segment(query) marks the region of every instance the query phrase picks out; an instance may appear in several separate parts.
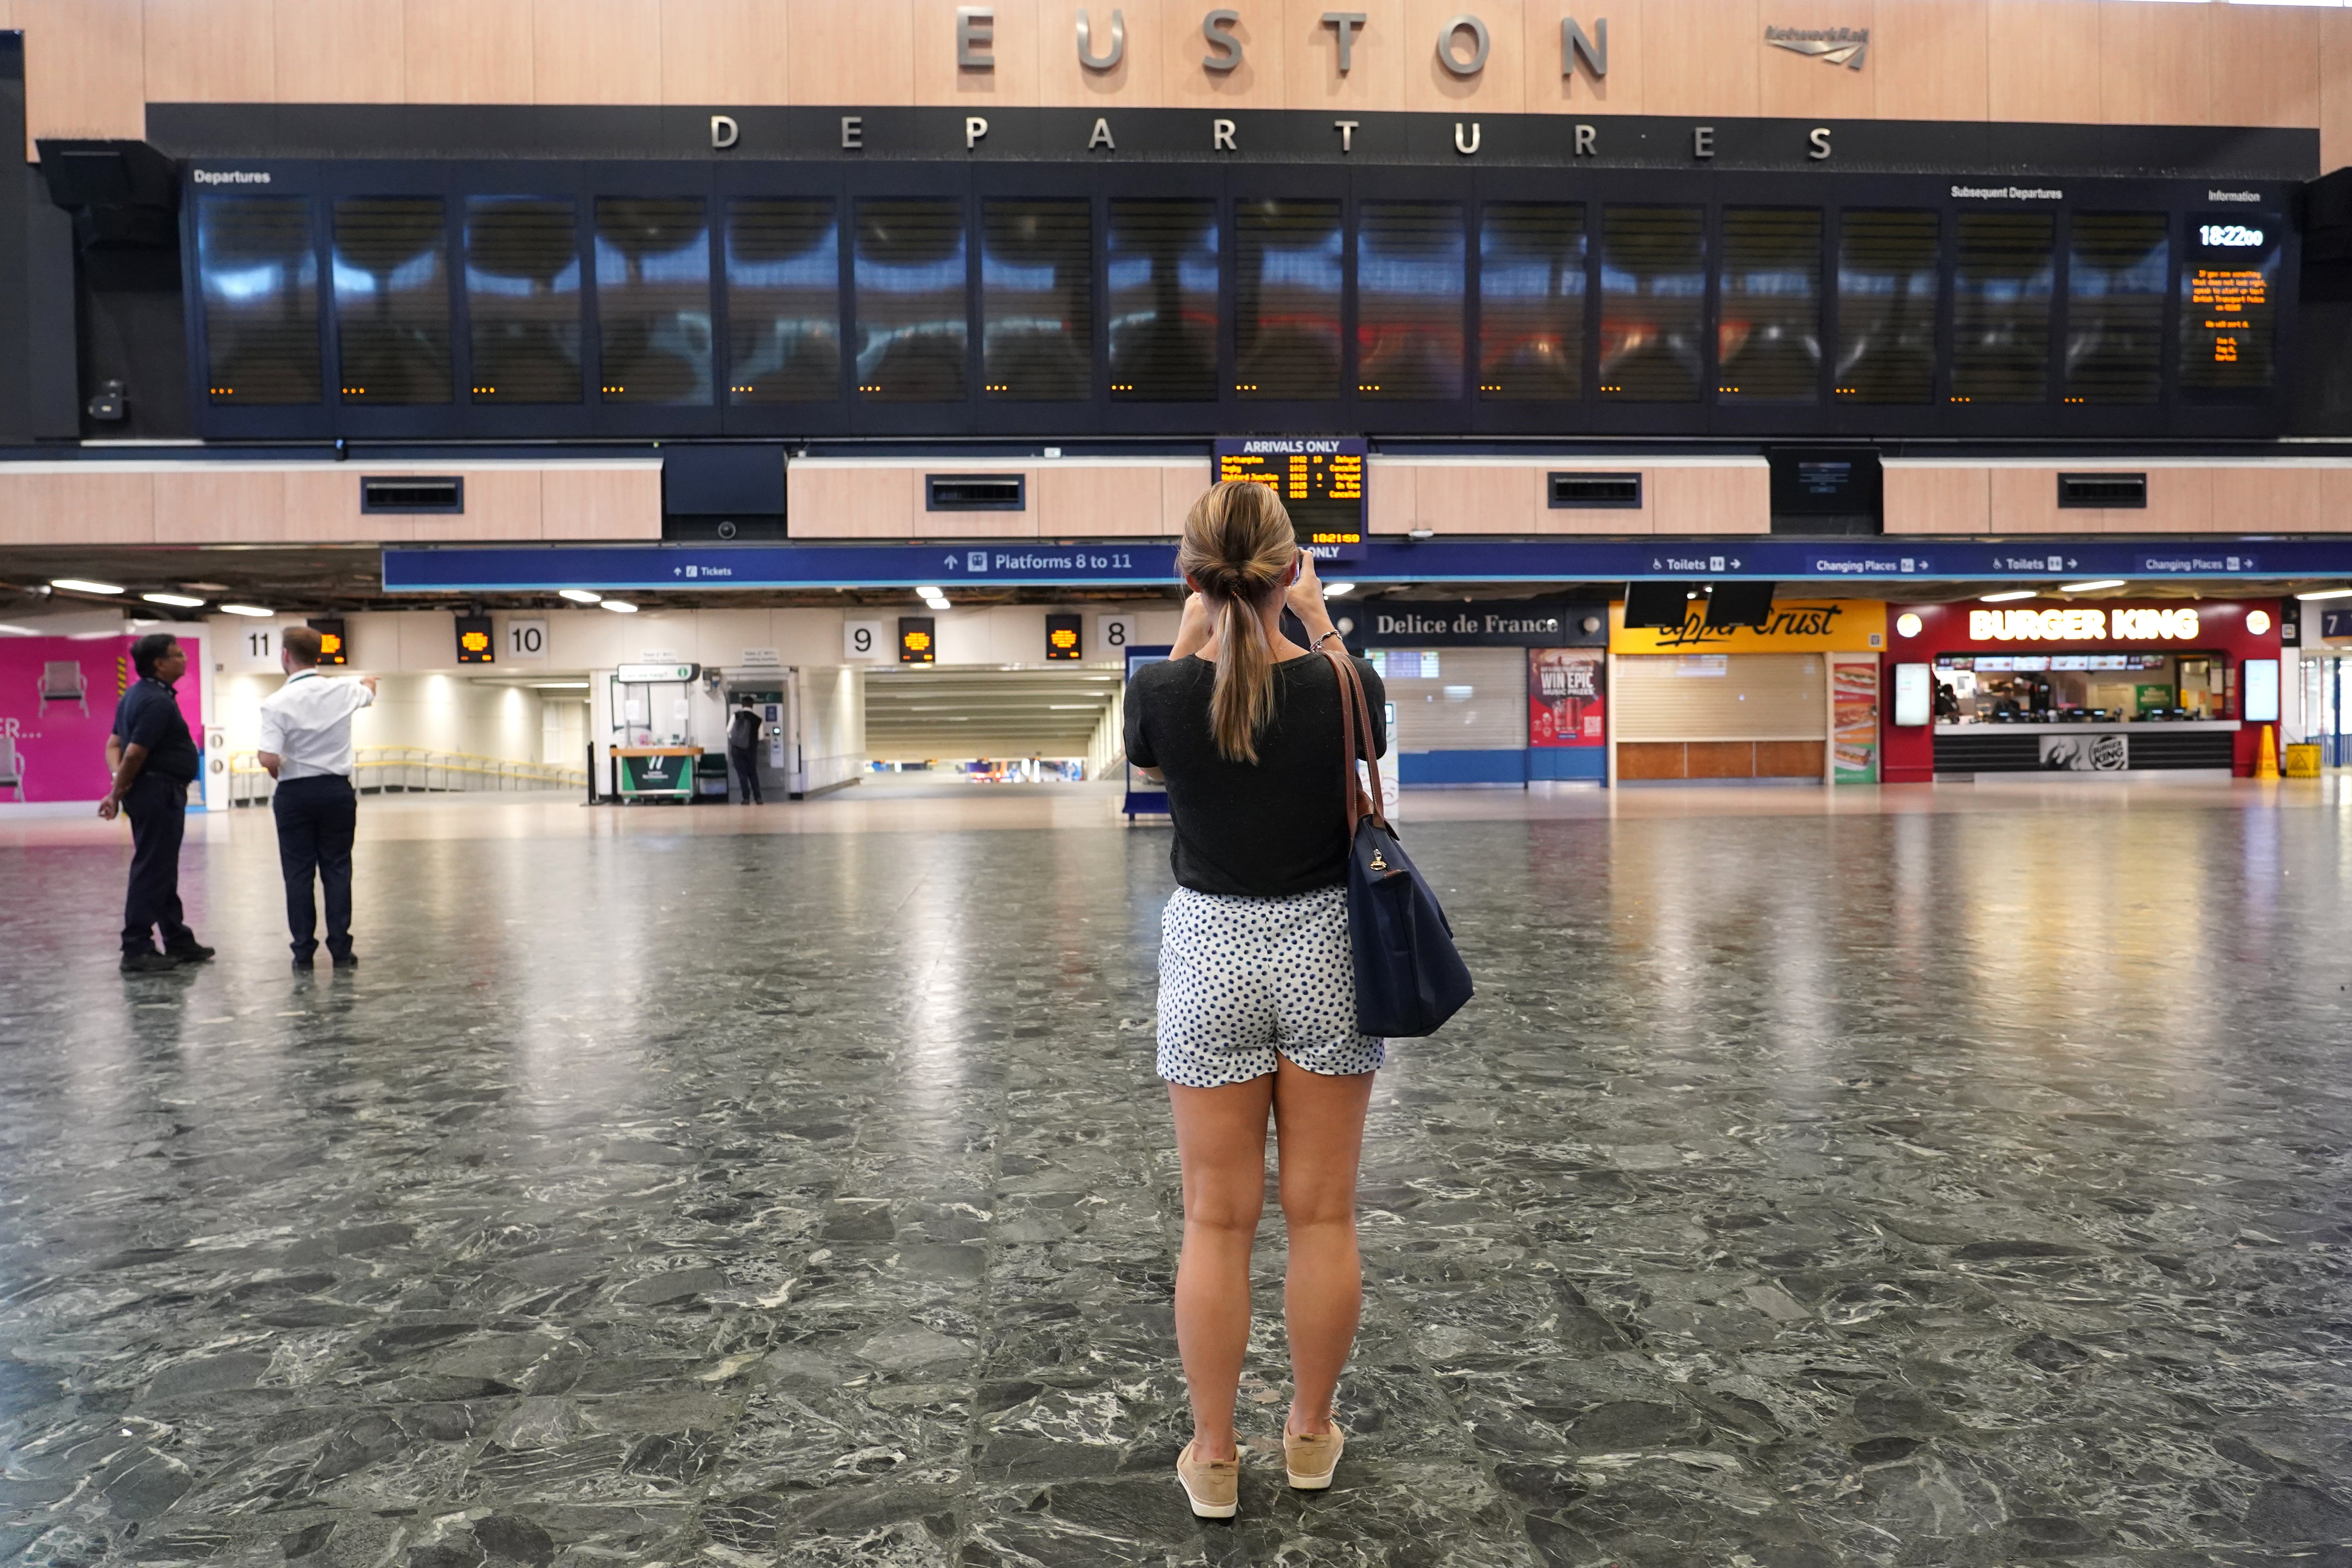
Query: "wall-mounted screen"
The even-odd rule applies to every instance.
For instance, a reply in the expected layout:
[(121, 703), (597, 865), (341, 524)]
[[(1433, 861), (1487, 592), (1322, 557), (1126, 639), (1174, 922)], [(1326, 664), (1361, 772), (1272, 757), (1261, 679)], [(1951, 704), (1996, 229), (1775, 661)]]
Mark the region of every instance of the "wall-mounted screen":
[(595, 201), (595, 255), (602, 400), (607, 403), (704, 406), (712, 400), (713, 331), (710, 293), (710, 240), (706, 205), (697, 198), (604, 197)]
[(1927, 405), (1936, 397), (1937, 320), (1941, 289), (1941, 215), (1932, 211), (1848, 209), (1841, 216), (1837, 285), (1839, 335), (1832, 385), (1836, 401), (1874, 405)]
[(728, 203), (725, 268), (730, 331), (729, 387), (730, 401), (746, 405), (831, 402), (841, 396), (839, 237), (835, 205), (831, 199), (748, 197)]
[(1369, 201), (1359, 210), (1357, 243), (1357, 392), (1373, 400), (1454, 399), (1463, 395), (1466, 268), (1463, 207), (1460, 203)]
[(1705, 209), (1696, 206), (1612, 206), (1604, 208), (1601, 292), (1601, 316), (1599, 388), (1603, 401), (1642, 403), (1696, 402), (1701, 400), (1706, 373), (1704, 331), (1706, 287)]
[(1481, 216), (1479, 293), (1481, 310), (1478, 389), (1483, 399), (1516, 401), (1573, 400), (1582, 396), (1587, 281), (1586, 210), (1580, 203), (1487, 203)]
[(982, 297), (984, 392), (992, 399), (1028, 401), (1082, 401), (1093, 394), (1093, 276), (1092, 204), (1085, 199), (993, 199), (982, 203)]
[(1333, 559), (1363, 544), (1365, 521), (1364, 465), (1369, 444), (1361, 438), (1319, 437), (1255, 437), (1216, 441), (1214, 477), (1218, 481), (1239, 480), (1265, 484), (1282, 499), (1299, 544), (1321, 547), (1318, 554)]
[(2153, 404), (2161, 396), (2163, 321), (2169, 271), (2169, 221), (2166, 215), (2077, 213), (2072, 218), (2069, 253), (2063, 399), (2068, 404), (2098, 405)]
[(1341, 386), (1341, 310), (1345, 238), (1339, 201), (1265, 199), (1236, 203), (1235, 393), (1244, 400), (1319, 401), (1338, 398)]
[(861, 400), (872, 403), (935, 403), (961, 401), (967, 395), (968, 342), (968, 250), (962, 203), (960, 199), (888, 198), (858, 201), (854, 263), (856, 321), (856, 385)]
[(2239, 396), (2267, 391), (2273, 384), (2282, 223), (2274, 216), (2242, 211), (2234, 213), (2192, 212), (2181, 285), (2181, 385), (2191, 395)]
[(1921, 727), (1928, 724), (1932, 717), (1932, 671), (1926, 663), (1902, 663), (1894, 666), (1893, 723), (1900, 727)]
[(581, 267), (575, 208), (570, 200), (478, 195), (467, 201), (465, 245), (473, 402), (479, 404), (574, 404), (583, 400)]
[(1951, 401), (1959, 404), (2022, 404), (2045, 402), (2048, 396), (2052, 307), (2053, 293), (2055, 217), (2049, 212), (1963, 212), (1957, 216)]
[(197, 248), (207, 350), (205, 360), (208, 400), (214, 405), (315, 405), (322, 398), (317, 253), (311, 230), (310, 204), (306, 197), (208, 195), (200, 199), (197, 211)]
[(1219, 225), (1216, 202), (1209, 199), (1114, 199), (1108, 204), (1108, 396), (1115, 402), (1212, 402), (1218, 397)]
[(1822, 353), (1822, 212), (1817, 208), (1727, 207), (1723, 213), (1717, 330), (1717, 388), (1719, 396), (1735, 403), (1810, 402), (1817, 399)]
[(347, 197), (333, 204), (332, 283), (338, 333), (340, 397), (344, 403), (375, 405), (446, 405), (454, 396), (446, 210), (439, 197)]

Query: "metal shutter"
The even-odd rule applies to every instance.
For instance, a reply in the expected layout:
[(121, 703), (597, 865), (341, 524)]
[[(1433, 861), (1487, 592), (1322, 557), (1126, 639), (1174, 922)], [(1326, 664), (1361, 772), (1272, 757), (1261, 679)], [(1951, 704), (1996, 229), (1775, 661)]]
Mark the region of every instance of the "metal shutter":
[(1612, 663), (1610, 724), (1619, 741), (1757, 741), (1826, 739), (1827, 722), (1825, 656), (1815, 654), (1693, 654), (1656, 656), (1620, 656)]
[[(1383, 650), (1379, 657), (1389, 700), (1397, 713), (1390, 752), (1524, 749), (1528, 744), (1527, 650), (1513, 648), (1451, 648), (1425, 651)], [(1433, 663), (1434, 675), (1421, 673)]]

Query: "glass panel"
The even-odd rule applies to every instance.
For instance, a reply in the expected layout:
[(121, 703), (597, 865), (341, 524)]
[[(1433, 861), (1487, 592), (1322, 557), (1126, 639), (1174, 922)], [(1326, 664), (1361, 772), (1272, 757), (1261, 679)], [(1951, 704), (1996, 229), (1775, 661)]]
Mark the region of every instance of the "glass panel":
[(1842, 216), (1839, 262), (1839, 346), (1833, 383), (1838, 399), (1870, 404), (1926, 404), (1935, 396), (1937, 324), (1939, 286), (1940, 217), (1937, 213), (1847, 209)]
[(2043, 401), (2048, 395), (2054, 247), (2054, 216), (2045, 213), (1963, 213), (1958, 216), (1952, 402), (1958, 403), (2016, 404)]
[(2275, 318), (2282, 247), (2279, 220), (2261, 214), (2193, 214), (2182, 280), (2182, 386), (2197, 394), (2252, 394), (2273, 385)]
[(742, 198), (730, 203), (726, 267), (730, 330), (730, 384), (733, 401), (745, 404), (824, 402), (839, 397), (840, 360), (838, 223), (832, 200)]
[(198, 261), (206, 331), (208, 396), (214, 405), (296, 405), (320, 403), (321, 365), (316, 251), (310, 232), (309, 201), (303, 197), (208, 195), (199, 200)]
[(1605, 399), (1628, 402), (1696, 402), (1702, 397), (1704, 370), (1702, 330), (1706, 289), (1704, 218), (1698, 207), (1612, 206), (1604, 209), (1600, 390)]
[(1341, 205), (1336, 200), (1255, 200), (1236, 204), (1236, 392), (1246, 400), (1326, 400), (1340, 395)]
[(333, 286), (338, 329), (341, 396), (345, 404), (441, 405), (453, 401), (452, 351), (446, 208), (440, 197), (420, 198), (345, 198), (334, 203)]
[(968, 253), (961, 203), (957, 199), (916, 198), (858, 201), (855, 270), (857, 341), (856, 379), (860, 396), (871, 402), (954, 402), (967, 396), (968, 326), (967, 320)]
[(982, 270), (984, 384), (989, 396), (1008, 400), (1083, 400), (1092, 395), (1092, 265), (1091, 202), (1082, 199), (991, 200), (983, 203)]
[(1459, 398), (1462, 395), (1467, 251), (1460, 204), (1445, 202), (1370, 202), (1360, 207), (1358, 236), (1358, 393), (1378, 400)]
[(1494, 204), (1482, 214), (1480, 391), (1483, 397), (1498, 400), (1572, 400), (1581, 397), (1586, 263), (1585, 209), (1579, 204)]
[(570, 201), (516, 197), (468, 198), (466, 247), (474, 403), (565, 404), (582, 401), (581, 268), (573, 206)]
[(2071, 405), (2146, 405), (2158, 401), (2161, 383), (2162, 324), (2168, 275), (2168, 220), (2164, 214), (2076, 214), (2072, 222), (2064, 400)]
[(1213, 401), (1216, 398), (1219, 237), (1215, 202), (1200, 200), (1113, 200), (1109, 205), (1108, 255), (1109, 393), (1118, 401)]
[(1727, 402), (1815, 402), (1822, 353), (1821, 294), (1822, 215), (1819, 209), (1733, 208), (1724, 209), (1717, 333), (1717, 393)]
[(601, 391), (604, 403), (701, 406), (713, 401), (709, 236), (705, 204), (698, 198), (603, 198), (595, 205)]

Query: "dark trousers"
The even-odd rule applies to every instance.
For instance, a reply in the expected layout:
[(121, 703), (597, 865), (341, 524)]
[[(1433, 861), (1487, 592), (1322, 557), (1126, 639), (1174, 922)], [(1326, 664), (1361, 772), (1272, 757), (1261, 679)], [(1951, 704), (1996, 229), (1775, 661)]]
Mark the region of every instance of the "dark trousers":
[(272, 796), (293, 952), (297, 958), (309, 959), (317, 950), (313, 879), (323, 888), (327, 930), (326, 945), (333, 957), (351, 954), (352, 853), (356, 826), (356, 795), (349, 778), (338, 775), (322, 775), (279, 782)]
[(159, 931), (165, 949), (192, 945), (194, 936), (184, 922), (177, 886), (178, 859), (184, 835), (187, 784), (143, 772), (135, 777), (122, 802), (123, 814), (130, 822), (133, 846), (126, 901), (122, 947), (127, 952), (149, 949)]
[(763, 803), (756, 761), (753, 748), (730, 745), (728, 749), (730, 761), (737, 777), (739, 792), (743, 802), (752, 804)]

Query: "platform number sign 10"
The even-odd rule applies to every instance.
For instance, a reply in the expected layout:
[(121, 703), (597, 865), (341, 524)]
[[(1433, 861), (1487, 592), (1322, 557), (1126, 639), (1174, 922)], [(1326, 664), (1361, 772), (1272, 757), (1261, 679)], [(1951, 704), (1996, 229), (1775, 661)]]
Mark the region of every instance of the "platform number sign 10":
[(1045, 658), (1048, 662), (1082, 660), (1084, 657), (1082, 643), (1082, 616), (1076, 614), (1049, 614), (1045, 617)]
[(550, 654), (550, 625), (547, 620), (537, 618), (513, 618), (504, 622), (504, 635), (499, 645), (500, 654), (512, 662), (545, 662)]
[(486, 616), (455, 616), (457, 663), (461, 666), (495, 664), (497, 660), (495, 632), (491, 618)]

